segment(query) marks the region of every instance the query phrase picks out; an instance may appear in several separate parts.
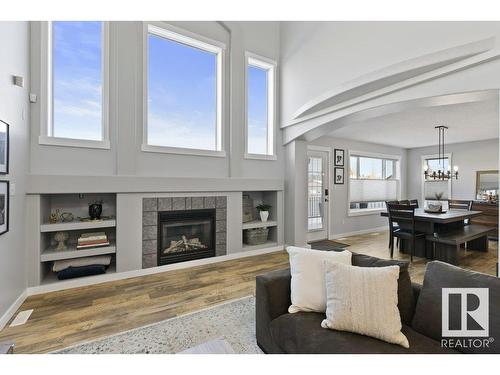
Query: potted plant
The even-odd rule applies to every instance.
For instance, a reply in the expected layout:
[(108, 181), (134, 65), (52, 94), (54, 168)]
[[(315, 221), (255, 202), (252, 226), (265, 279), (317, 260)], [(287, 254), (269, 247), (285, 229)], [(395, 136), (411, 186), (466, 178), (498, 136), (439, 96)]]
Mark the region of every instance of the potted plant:
[(260, 214), (261, 221), (263, 222), (267, 222), (269, 215), (269, 210), (271, 207), (271, 205), (263, 203), (261, 203), (256, 207)]

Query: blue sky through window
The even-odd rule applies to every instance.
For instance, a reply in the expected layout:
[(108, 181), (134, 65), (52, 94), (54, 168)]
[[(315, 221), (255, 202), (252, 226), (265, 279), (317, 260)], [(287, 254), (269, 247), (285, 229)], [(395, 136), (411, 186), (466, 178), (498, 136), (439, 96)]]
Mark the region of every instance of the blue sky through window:
[(154, 35), (149, 34), (148, 39), (148, 145), (211, 150), (217, 150), (217, 84), (216, 80), (217, 68), (217, 54), (196, 48)]
[(59, 137), (92, 140), (102, 140), (102, 35), (103, 27), (102, 22), (83, 22), (61, 21), (52, 23), (52, 41), (53, 45), (52, 56), (53, 92), (53, 136)]
[(267, 70), (250, 65), (247, 68), (248, 94), (248, 117), (247, 121), (248, 125), (248, 153), (255, 154), (267, 154), (268, 120), (268, 95)]

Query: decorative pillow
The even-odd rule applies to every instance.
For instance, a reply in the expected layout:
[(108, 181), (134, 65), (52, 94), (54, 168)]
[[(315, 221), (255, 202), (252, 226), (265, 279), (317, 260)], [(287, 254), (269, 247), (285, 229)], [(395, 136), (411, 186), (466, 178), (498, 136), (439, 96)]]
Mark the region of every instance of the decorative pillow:
[(352, 332), (373, 337), (390, 343), (397, 344), (409, 349), (409, 342), (401, 331), (402, 325), (398, 307), (398, 286), (399, 266), (394, 266), (370, 268), (366, 267), (347, 266), (337, 263), (326, 262), (325, 266), (326, 272), (326, 280), (327, 302), (326, 319), (320, 324), (324, 328)]
[(288, 308), (290, 313), (295, 313), (300, 311), (313, 312), (326, 312), (325, 268), (324, 261), (339, 262), (350, 266), (352, 253), (346, 250), (340, 252), (312, 250), (311, 249), (296, 247), (288, 247), (291, 276), (291, 301), (292, 305)]

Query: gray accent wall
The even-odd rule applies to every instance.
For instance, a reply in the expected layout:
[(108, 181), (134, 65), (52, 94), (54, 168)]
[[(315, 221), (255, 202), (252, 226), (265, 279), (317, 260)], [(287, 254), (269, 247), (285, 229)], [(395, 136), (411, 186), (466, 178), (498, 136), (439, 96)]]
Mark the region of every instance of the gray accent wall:
[[(0, 180), (8, 180), (15, 188), (15, 194), (10, 199), (10, 231), (0, 236), (0, 319), (9, 308), (23, 292), (26, 288), (25, 257), (25, 206), (26, 176), (29, 159), (28, 137), (29, 133), (29, 105), (28, 101), (29, 83), (29, 22), (0, 22), (0, 42), (3, 52), (0, 62), (0, 118), (10, 124), (10, 175), (0, 175)], [(13, 85), (13, 75), (18, 75), (24, 77), (24, 88)]]
[[(221, 177), (284, 178), (284, 159), (280, 129), (276, 132), (277, 161), (244, 159), (245, 84), (244, 86), (245, 50), (277, 61), (279, 70), (279, 48), (280, 30), (278, 22), (168, 22), (174, 26), (226, 44), (226, 62), (223, 75), (225, 92), (223, 114), (226, 157), (213, 157), (146, 152), (141, 152), (143, 115), (143, 22), (110, 22), (110, 134), (111, 150), (105, 150), (70, 147), (59, 147), (40, 145), (37, 140), (40, 133), (40, 100), (33, 105), (32, 120), (30, 174), (82, 176), (145, 176), (213, 178)], [(40, 56), (39, 52), (40, 34), (40, 23), (33, 21), (31, 34), (32, 76), (32, 91), (40, 96)]]

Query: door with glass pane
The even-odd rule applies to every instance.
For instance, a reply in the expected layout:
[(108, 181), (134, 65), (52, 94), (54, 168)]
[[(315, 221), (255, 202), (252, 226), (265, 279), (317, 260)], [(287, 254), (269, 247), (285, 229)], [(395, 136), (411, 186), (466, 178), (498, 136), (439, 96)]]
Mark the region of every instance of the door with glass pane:
[(329, 154), (325, 151), (308, 151), (308, 158), (307, 174), (308, 182), (308, 219), (307, 223), (308, 227), (308, 241), (314, 241), (328, 238), (328, 158)]

